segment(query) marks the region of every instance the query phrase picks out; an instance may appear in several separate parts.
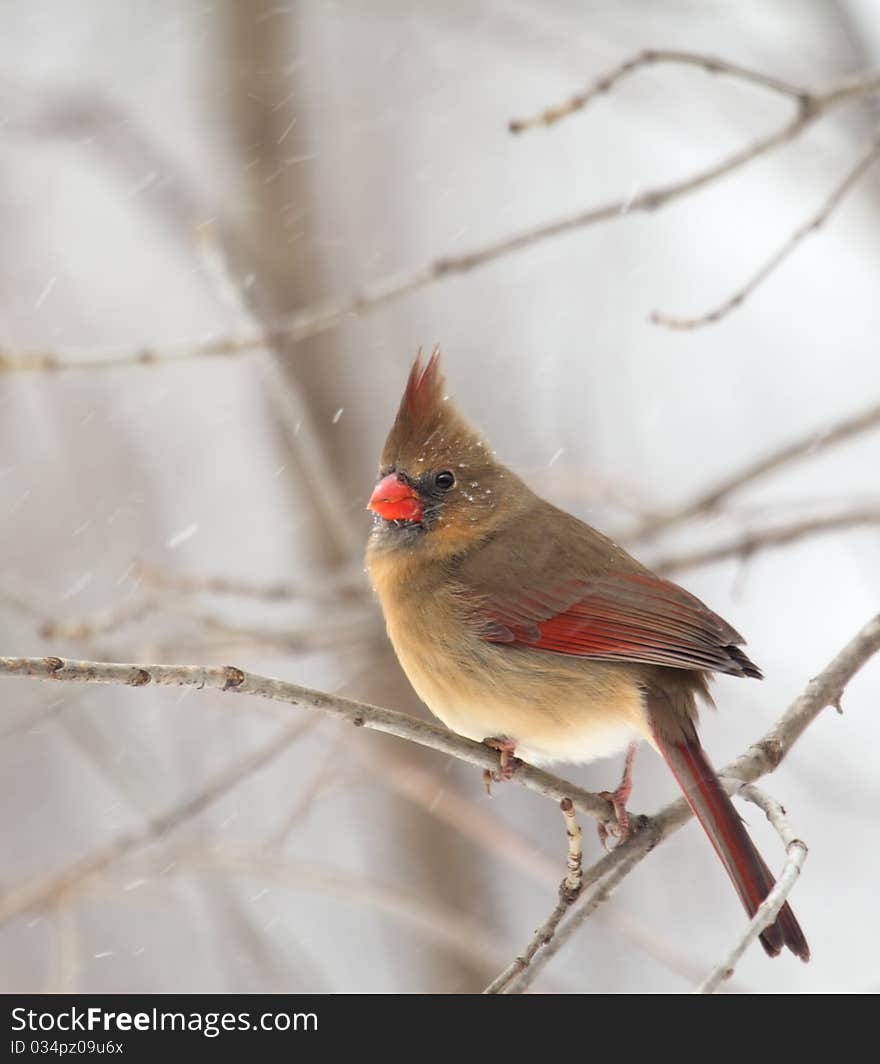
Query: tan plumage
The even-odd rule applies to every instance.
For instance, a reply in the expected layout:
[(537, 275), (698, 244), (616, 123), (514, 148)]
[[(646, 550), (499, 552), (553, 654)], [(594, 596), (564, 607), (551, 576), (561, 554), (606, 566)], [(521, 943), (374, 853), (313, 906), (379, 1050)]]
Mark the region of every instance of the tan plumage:
[[(760, 677), (760, 673), (742, 651), (740, 635), (694, 596), (651, 573), (607, 537), (536, 496), (514, 473), (497, 462), (485, 442), (444, 396), (437, 352), (424, 368), (416, 360), (381, 458), (379, 480), (369, 504), (376, 514), (366, 562), (398, 659), (420, 697), (452, 730), (476, 740), (503, 737), (515, 744), (517, 754), (529, 762), (586, 761), (620, 751), (635, 739), (645, 739), (666, 758), (730, 874), (747, 909), (753, 912), (772, 884), (772, 877), (749, 839), (697, 740), (697, 696), (707, 698), (710, 671)], [(810, 951), (788, 905), (761, 939), (771, 955), (786, 945), (806, 960)]]

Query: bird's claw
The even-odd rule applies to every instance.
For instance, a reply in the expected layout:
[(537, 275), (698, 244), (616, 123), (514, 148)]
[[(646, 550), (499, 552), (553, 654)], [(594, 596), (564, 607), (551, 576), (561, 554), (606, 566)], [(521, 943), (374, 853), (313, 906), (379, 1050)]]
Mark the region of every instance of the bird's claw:
[[(605, 799), (614, 807), (615, 821), (600, 821), (598, 825), (598, 834), (603, 847), (609, 851), (627, 839), (631, 833), (631, 825), (626, 806), (632, 791), (632, 771), (636, 747), (633, 743), (627, 751), (623, 776), (617, 789), (612, 792), (606, 791), (598, 792), (598, 796)], [(616, 841), (613, 847), (610, 843), (612, 836)]]
[[(600, 840), (604, 848), (609, 851), (627, 839), (631, 832), (631, 827), (628, 813), (625, 805), (632, 787), (629, 787), (625, 794), (621, 794), (621, 788), (613, 792), (606, 791), (598, 792), (598, 796), (612, 804), (616, 818), (615, 821), (600, 821), (597, 828)], [(616, 840), (613, 846), (609, 841), (612, 837)]]
[(491, 796), (491, 786), (493, 782), (507, 782), (512, 778), (516, 770), (522, 763), (520, 759), (514, 756), (515, 744), (512, 740), (502, 737), (491, 737), (483, 740), (484, 744), (499, 752), (499, 769), (494, 771), (486, 768), (483, 772), (483, 778), (487, 793)]

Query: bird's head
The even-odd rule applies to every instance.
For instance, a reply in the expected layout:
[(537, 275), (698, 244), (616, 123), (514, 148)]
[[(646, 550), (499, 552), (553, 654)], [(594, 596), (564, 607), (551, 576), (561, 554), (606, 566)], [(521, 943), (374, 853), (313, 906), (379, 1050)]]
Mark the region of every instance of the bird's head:
[(396, 417), (382, 453), (378, 479), (367, 506), (374, 514), (373, 545), (387, 547), (426, 545), (436, 554), (453, 554), (470, 548), (496, 528), (511, 512), (524, 487), (516, 476), (496, 461), (485, 439), (465, 421), (445, 394), (437, 348), (423, 367), (420, 354), (412, 367)]

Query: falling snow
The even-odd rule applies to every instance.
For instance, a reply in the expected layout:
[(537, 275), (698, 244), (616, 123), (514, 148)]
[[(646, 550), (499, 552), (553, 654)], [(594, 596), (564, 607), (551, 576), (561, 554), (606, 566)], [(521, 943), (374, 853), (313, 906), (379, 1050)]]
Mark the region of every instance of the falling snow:
[(171, 536), (166, 542), (166, 547), (171, 550), (175, 549), (195, 536), (199, 531), (199, 523), (192, 523), (182, 528)]
[(34, 310), (39, 310), (43, 305), (56, 285), (57, 277), (53, 276), (48, 282), (37, 298), (34, 303)]

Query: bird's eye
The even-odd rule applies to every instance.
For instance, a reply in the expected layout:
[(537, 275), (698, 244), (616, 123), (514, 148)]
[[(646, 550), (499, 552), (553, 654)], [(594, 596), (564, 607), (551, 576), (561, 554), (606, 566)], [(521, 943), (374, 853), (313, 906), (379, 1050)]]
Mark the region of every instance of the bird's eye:
[(453, 472), (449, 470), (442, 470), (435, 475), (435, 483), (437, 488), (445, 492), (452, 488), (455, 483), (455, 476)]

